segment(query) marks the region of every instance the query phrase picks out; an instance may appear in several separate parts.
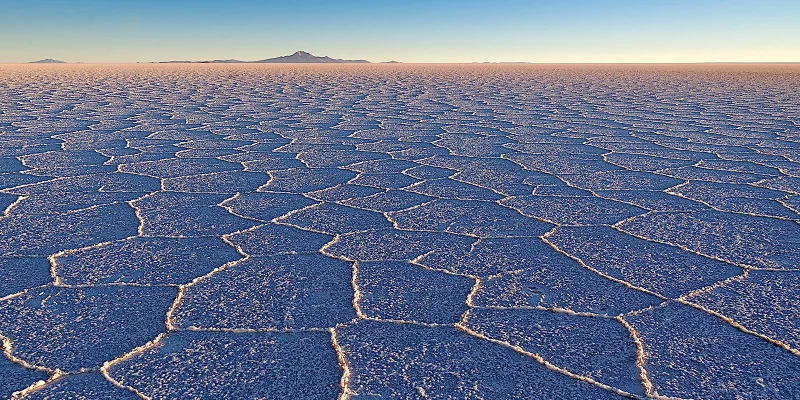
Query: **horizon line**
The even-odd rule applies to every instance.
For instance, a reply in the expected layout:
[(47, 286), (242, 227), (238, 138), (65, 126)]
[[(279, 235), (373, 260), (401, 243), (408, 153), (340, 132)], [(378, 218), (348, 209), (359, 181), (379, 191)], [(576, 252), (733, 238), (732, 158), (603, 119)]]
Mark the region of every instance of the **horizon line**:
[(72, 62), (65, 61), (40, 63), (36, 61), (28, 61), (0, 62), (0, 65), (77, 65), (81, 64), (88, 65), (107, 64), (111, 65), (130, 64), (291, 64), (320, 65), (331, 64), (335, 65), (348, 64), (355, 64), (359, 65), (370, 64), (376, 65), (385, 64), (445, 64), (460, 65), (483, 64), (520, 64), (543, 65), (667, 65), (721, 64), (800, 64), (800, 60), (794, 61), (690, 61), (644, 62), (633, 61), (605, 62), (588, 61), (582, 62), (569, 61), (561, 62), (505, 61), (480, 61), (458, 62), (438, 62), (434, 61), (418, 62), (385, 61), (371, 62), (337, 62), (333, 63), (319, 62), (266, 62), (221, 59), (217, 60), (192, 61), (188, 60), (153, 61), (124, 61), (116, 62), (94, 61), (84, 62), (80, 61)]

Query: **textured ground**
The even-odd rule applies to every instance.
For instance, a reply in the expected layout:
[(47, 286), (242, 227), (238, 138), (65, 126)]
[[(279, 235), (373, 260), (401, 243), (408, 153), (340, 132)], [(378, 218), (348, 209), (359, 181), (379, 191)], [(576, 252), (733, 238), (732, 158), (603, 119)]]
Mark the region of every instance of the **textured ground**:
[(523, 398), (586, 399), (619, 398), (796, 399), (800, 394), (800, 70), (792, 66), (594, 67), (524, 66), (92, 66), (0, 67), (0, 398), (61, 399), (148, 399)]

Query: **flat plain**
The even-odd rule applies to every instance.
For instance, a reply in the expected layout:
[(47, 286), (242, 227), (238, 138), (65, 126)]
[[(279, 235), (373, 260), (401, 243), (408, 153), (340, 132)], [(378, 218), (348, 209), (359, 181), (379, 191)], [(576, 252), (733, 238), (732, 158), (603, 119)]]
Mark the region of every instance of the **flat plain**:
[(792, 65), (87, 65), (5, 66), (0, 74), (0, 398), (49, 399), (400, 399), (404, 398), (539, 399), (670, 398), (725, 399), (799, 399), (800, 393), (800, 66)]

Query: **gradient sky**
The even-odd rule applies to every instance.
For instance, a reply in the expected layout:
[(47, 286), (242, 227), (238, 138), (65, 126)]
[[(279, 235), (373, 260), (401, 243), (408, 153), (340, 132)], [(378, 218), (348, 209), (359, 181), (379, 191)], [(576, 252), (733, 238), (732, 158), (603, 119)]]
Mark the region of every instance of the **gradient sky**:
[(340, 58), (363, 58), (373, 61), (438, 62), (509, 61), (549, 62), (691, 62), (734, 61), (745, 62), (800, 61), (800, 0), (371, 0), (258, 0), (0, 0), (0, 62), (26, 62), (50, 57), (71, 62), (122, 62), (227, 59), (255, 60), (293, 53), (298, 50)]

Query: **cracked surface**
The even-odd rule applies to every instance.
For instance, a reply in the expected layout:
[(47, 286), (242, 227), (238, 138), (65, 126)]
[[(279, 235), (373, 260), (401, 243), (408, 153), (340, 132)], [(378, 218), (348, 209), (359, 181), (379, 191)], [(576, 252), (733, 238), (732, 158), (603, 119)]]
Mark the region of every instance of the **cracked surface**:
[(345, 66), (193, 65), (99, 66), (0, 66), (0, 398), (60, 399), (433, 398), (664, 398), (755, 399), (800, 398), (800, 111), (797, 66)]

